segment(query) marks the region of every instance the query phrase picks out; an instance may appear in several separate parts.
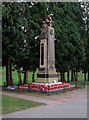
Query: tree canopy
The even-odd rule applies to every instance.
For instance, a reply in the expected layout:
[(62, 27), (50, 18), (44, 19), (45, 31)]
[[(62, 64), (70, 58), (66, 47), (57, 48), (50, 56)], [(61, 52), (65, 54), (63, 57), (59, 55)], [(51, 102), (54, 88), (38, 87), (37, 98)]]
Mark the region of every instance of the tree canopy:
[(7, 66), (8, 61), (17, 69), (22, 67), (24, 72), (25, 71), (29, 70), (31, 71), (35, 71), (39, 64), (39, 41), (39, 37), (41, 30), (41, 28), (42, 20), (46, 18), (48, 14), (53, 13), (53, 18), (54, 22), (53, 26), (55, 29), (55, 36), (56, 40), (55, 44), (56, 48), (56, 67), (58, 72), (65, 72), (74, 69), (78, 70), (83, 69), (83, 65), (87, 55), (87, 62), (88, 60), (88, 49), (89, 47), (87, 47), (88, 43), (86, 36), (87, 32), (86, 31), (85, 21), (83, 19), (85, 14), (83, 13), (84, 9), (85, 8), (81, 7), (81, 3), (65, 3), (59, 2), (61, 3), (53, 2), (49, 2), (45, 3), (39, 2), (11, 2), (5, 3), (6, 2), (2, 3), (2, 46), (3, 50), (2, 52), (3, 62), (3, 66)]

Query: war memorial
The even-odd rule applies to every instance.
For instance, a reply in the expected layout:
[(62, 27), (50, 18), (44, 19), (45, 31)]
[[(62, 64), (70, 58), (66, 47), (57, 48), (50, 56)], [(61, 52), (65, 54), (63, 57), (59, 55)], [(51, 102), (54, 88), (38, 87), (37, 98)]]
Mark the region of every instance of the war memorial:
[[(53, 19), (52, 21), (53, 14), (49, 14), (51, 15), (48, 15), (46, 19), (43, 22), (42, 20), (42, 24), (41, 33), (39, 37), (40, 37), (40, 52), (39, 65), (37, 77), (36, 81), (31, 83), (26, 84), (18, 85), (18, 91), (22, 91), (23, 89), (27, 89), (31, 92), (32, 91), (37, 91), (50, 92), (63, 90), (64, 92), (66, 88), (67, 90), (72, 91), (74, 89), (78, 89), (81, 87), (77, 85), (76, 86), (76, 81), (75, 84), (71, 85), (69, 85), (71, 84), (66, 82), (62, 81), (64, 82), (59, 82), (58, 79), (58, 73), (56, 72), (55, 63), (55, 38), (56, 40), (55, 35), (55, 31), (52, 25), (53, 23)], [(83, 86), (85, 87), (85, 82)]]
[(54, 28), (52, 26), (53, 21), (52, 20), (52, 15), (50, 15), (45, 19), (47, 20), (43, 21), (43, 24), (40, 37), (40, 61), (39, 70), (37, 78), (37, 82), (50, 83), (54, 81), (55, 79), (56, 83), (58, 81), (58, 77), (55, 66), (55, 37)]
[[(65, 88), (68, 88), (69, 90), (73, 90), (68, 83), (64, 82), (58, 82), (58, 73), (56, 72), (55, 63), (55, 31), (53, 27), (52, 28), (53, 20), (52, 21), (53, 14), (51, 14), (44, 20), (46, 21), (42, 21), (42, 25), (40, 39), (40, 52), (39, 67), (38, 71), (37, 78), (36, 82), (28, 83), (28, 90), (31, 91), (35, 90), (36, 91), (50, 92), (52, 91), (65, 90)], [(20, 86), (19, 87), (19, 91), (23, 90), (26, 86), (24, 85)]]
[(2, 99), (2, 109), (0, 112), (0, 117), (3, 120), (8, 118), (15, 119), (21, 118), (21, 119), (25, 118), (29, 119), (36, 118), (57, 118), (61, 120), (61, 118), (66, 118), (70, 119), (75, 118), (87, 118), (88, 114), (87, 113), (87, 97), (88, 99), (87, 93), (88, 83), (87, 85), (88, 79), (88, 72), (86, 68), (85, 60), (86, 51), (84, 51), (87, 45), (85, 45), (86, 41), (86, 35), (81, 34), (86, 33), (84, 29), (85, 24), (83, 24), (82, 18), (83, 18), (80, 4), (58, 3), (45, 3), (36, 2), (38, 3), (32, 2), (19, 2), (17, 3), (11, 2), (9, 3), (3, 3), (2, 26), (3, 38), (2, 40), (3, 44), (4, 52), (2, 52), (3, 58), (3, 66), (0, 70), (2, 70), (3, 78), (0, 88)]

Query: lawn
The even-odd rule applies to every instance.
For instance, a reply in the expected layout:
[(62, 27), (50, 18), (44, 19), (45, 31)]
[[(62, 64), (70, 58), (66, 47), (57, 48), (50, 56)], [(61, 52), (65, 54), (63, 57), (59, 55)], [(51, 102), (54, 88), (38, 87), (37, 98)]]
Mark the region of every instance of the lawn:
[(0, 116), (2, 112), (2, 95), (0, 95)]
[[(6, 71), (5, 67), (1, 68), (3, 67), (0, 67), (0, 86), (3, 85), (4, 85), (4, 83), (6, 80)], [(18, 76), (17, 71), (12, 71), (12, 75), (13, 81), (14, 84), (18, 84)], [(28, 77), (28, 81), (29, 83), (32, 82), (32, 72), (29, 72)], [(22, 81), (24, 76), (24, 75), (25, 74), (21, 73)], [(36, 73), (35, 72), (35, 81), (37, 77)]]
[[(4, 85), (4, 83), (6, 80), (6, 71), (5, 67), (1, 68), (3, 67), (0, 67), (0, 86)], [(18, 76), (17, 71), (12, 71), (12, 75), (13, 81), (14, 84), (18, 84)], [(78, 72), (78, 81), (84, 81), (84, 74), (82, 72)], [(28, 77), (28, 82), (31, 83), (32, 81), (32, 72), (29, 72)], [(24, 75), (25, 74), (21, 73), (22, 81), (24, 76)], [(35, 74), (35, 81), (37, 78), (37, 71)], [(65, 73), (65, 78), (67, 82), (67, 73)], [(71, 71), (70, 73), (70, 81), (71, 79)], [(60, 79), (60, 73), (59, 75), (59, 81)]]
[[(83, 74), (80, 70), (80, 72), (78, 72), (78, 81), (84, 81), (84, 72)], [(65, 74), (65, 79), (67, 82), (67, 71)], [(69, 78), (71, 82), (71, 71), (70, 73), (70, 77)], [(59, 81), (60, 79), (60, 73), (59, 75)], [(87, 75), (86, 76), (87, 78)]]
[(41, 105), (45, 105), (43, 103), (35, 102), (30, 100), (26, 100), (19, 98), (7, 96), (4, 96), (3, 94), (2, 99), (2, 114), (5, 114), (13, 112), (22, 110), (27, 109)]

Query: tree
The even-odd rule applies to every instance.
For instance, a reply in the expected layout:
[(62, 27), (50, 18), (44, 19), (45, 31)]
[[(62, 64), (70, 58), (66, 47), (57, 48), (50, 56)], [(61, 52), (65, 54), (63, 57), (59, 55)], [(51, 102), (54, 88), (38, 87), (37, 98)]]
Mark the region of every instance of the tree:
[(3, 63), (1, 64), (6, 65), (6, 84), (9, 85), (14, 84), (12, 82), (11, 67), (11, 63), (13, 58), (12, 57), (10, 53), (10, 50), (14, 47), (10, 45), (9, 44), (9, 43), (12, 37), (12, 35), (10, 35), (12, 32), (11, 28), (12, 26), (11, 22), (12, 24), (12, 17), (10, 17), (10, 11), (11, 13), (10, 4), (9, 5), (7, 4), (5, 8), (5, 4), (3, 4), (3, 9), (2, 24), (2, 41), (3, 55), (2, 53), (3, 57), (2, 55), (3, 61)]
[(88, 72), (88, 82), (89, 80), (89, 2), (85, 2), (87, 3), (84, 3), (84, 14), (85, 20), (84, 18), (85, 21), (86, 31), (87, 35), (86, 33), (87, 40), (86, 51), (86, 61), (84, 61), (88, 64), (85, 64)]
[[(34, 74), (37, 68), (38, 68), (39, 56), (39, 41), (40, 43), (39, 37), (41, 30), (41, 25), (42, 20), (46, 18), (48, 14), (53, 13), (53, 19), (54, 21), (53, 26), (55, 29), (55, 34), (56, 42), (55, 40), (56, 48), (56, 67), (58, 72), (61, 72), (61, 81), (65, 81), (65, 72), (68, 72), (68, 83), (69, 81), (69, 71), (71, 70), (73, 74), (72, 73), (73, 77), (72, 79), (73, 81), (76, 74), (77, 76), (77, 71), (81, 69), (81, 66), (83, 66), (83, 62), (85, 61), (86, 57), (88, 62), (88, 52), (85, 57), (85, 44), (86, 36), (82, 33), (86, 33), (83, 18), (83, 10), (80, 4), (81, 3), (62, 3), (64, 2), (59, 3), (55, 2), (56, 3), (49, 2), (49, 3), (29, 2), (18, 2), (16, 3), (12, 2), (10, 3), (3, 3), (3, 9), (2, 20), (3, 24), (2, 28), (3, 32), (2, 36), (3, 38), (2, 45), (3, 43), (3, 66), (8, 66), (6, 67), (7, 75), (7, 83), (11, 84), (12, 75), (11, 74), (12, 69), (11, 66), (13, 65), (17, 71), (18, 73), (19, 83), (23, 83), (21, 81), (21, 70), (19, 69), (23, 68), (24, 76), (24, 83), (28, 83), (28, 72), (29, 70), (33, 72), (33, 77), (34, 79)], [(86, 50), (87, 51), (88, 51), (88, 46)], [(38, 36), (38, 39), (34, 39), (37, 38)]]
[(18, 52), (19, 54), (18, 48), (19, 50), (21, 49), (23, 44), (24, 44), (24, 39), (25, 35), (23, 30), (22, 28), (25, 22), (24, 17), (23, 19), (24, 4), (22, 3), (16, 3), (10, 2), (12, 3), (3, 3), (3, 7), (2, 22), (2, 26), (3, 24), (2, 28), (3, 32), (2, 33), (2, 39), (3, 55), (2, 53), (3, 57), (3, 65), (6, 65), (6, 79), (7, 85), (13, 85), (11, 84), (12, 80), (12, 76), (11, 71), (12, 73), (12, 66), (11, 68), (12, 64), (13, 64), (19, 60), (15, 58), (18, 58)]
[[(21, 84), (21, 74), (20, 69), (22, 66), (24, 73), (24, 83), (26, 83), (28, 82), (27, 73), (28, 70), (32, 70), (35, 71), (38, 65), (38, 55), (39, 57), (38, 51), (39, 45), (39, 41), (35, 40), (35, 36), (39, 35), (40, 31), (41, 22), (40, 19), (44, 19), (41, 17), (44, 16), (44, 11), (46, 7), (45, 7), (43, 3), (32, 3), (26, 2), (28, 3), (23, 2), (17, 3), (12, 2), (10, 3), (3, 3), (3, 25), (2, 30), (3, 28), (3, 66), (5, 65), (7, 66), (6, 69), (7, 73), (6, 76), (7, 80), (7, 85), (10, 84), (11, 84), (11, 80), (10, 76), (12, 76), (10, 72), (8, 72), (13, 70), (9, 66), (10, 70), (8, 68), (7, 69), (9, 63), (14, 65), (15, 67), (15, 69), (17, 69), (19, 81)], [(40, 8), (43, 8), (43, 10), (41, 13), (39, 7), (40, 5)], [(34, 64), (35, 62), (35, 66)], [(8, 82), (9, 80), (9, 84)], [(39, 14), (40, 13), (42, 14)], [(10, 62), (7, 62), (8, 61)]]
[(63, 74), (61, 77), (62, 82), (64, 80), (64, 76), (64, 72), (68, 71), (69, 73), (69, 70), (73, 70), (73, 72), (76, 68), (76, 73), (79, 70), (83, 61), (84, 55), (85, 57), (84, 50), (84, 43), (85, 35), (84, 38), (82, 33), (86, 30), (85, 29), (83, 19), (83, 14), (82, 9), (80, 5), (80, 3), (62, 3), (58, 4), (55, 4), (55, 7), (51, 9), (53, 10), (55, 24), (54, 24), (56, 36), (56, 66), (57, 70), (61, 72), (61, 74), (63, 73)]

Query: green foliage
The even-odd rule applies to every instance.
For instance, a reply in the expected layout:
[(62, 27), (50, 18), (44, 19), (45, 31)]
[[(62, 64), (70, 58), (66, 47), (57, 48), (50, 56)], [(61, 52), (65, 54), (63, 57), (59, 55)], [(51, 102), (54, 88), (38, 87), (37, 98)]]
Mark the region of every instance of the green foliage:
[[(9, 59), (12, 63), (16, 70), (17, 69), (22, 67), (24, 72), (24, 70), (27, 70), (34, 71), (38, 68), (39, 62), (39, 42), (40, 42), (39, 38), (35, 39), (36, 36), (40, 35), (42, 24), (42, 20), (46, 18), (48, 14), (53, 13), (53, 17), (54, 23), (53, 21), (53, 26), (55, 29), (55, 34), (56, 42), (55, 40), (56, 50), (56, 65), (57, 71), (61, 72), (62, 71), (66, 72), (67, 71), (75, 68), (78, 70), (83, 69), (85, 66), (86, 60), (88, 64), (88, 52), (88, 42), (86, 38), (87, 36), (85, 23), (83, 19), (84, 17), (84, 10), (81, 6), (81, 3), (65, 2), (59, 2), (61, 3), (53, 2), (33, 2), (35, 3), (27, 2), (17, 2), (19, 3), (14, 2), (10, 2), (8, 3), (3, 3), (2, 6), (3, 6), (2, 11), (2, 43), (3, 51), (2, 55), (3, 59), (3, 66), (7, 65), (6, 64), (7, 59)], [(82, 64), (84, 63), (85, 65)]]
[[(0, 75), (0, 86), (3, 86), (5, 81), (6, 82), (6, 69), (4, 67), (2, 68), (0, 70), (2, 69), (2, 76)], [(12, 79), (13, 79), (13, 83), (16, 85), (18, 84), (18, 75), (16, 69), (15, 71), (12, 71)], [(30, 72), (28, 73), (28, 81), (30, 83), (32, 82), (32, 72)], [(24, 73), (21, 73), (21, 78), (22, 78), (22, 80), (23, 80), (24, 77)], [(37, 77), (36, 73), (35, 73), (35, 81)], [(23, 81), (22, 81), (23, 82)]]
[[(56, 66), (58, 70), (59, 71), (63, 70), (66, 71), (72, 68), (76, 68), (80, 69), (80, 67), (84, 59), (85, 54), (84, 53), (85, 50), (84, 45), (84, 40), (87, 38), (82, 37), (82, 32), (85, 31), (84, 23), (83, 18), (83, 13), (81, 7), (79, 3), (60, 3), (62, 4), (57, 4), (56, 7), (56, 12), (54, 12), (55, 29), (56, 37), (57, 41), (56, 42)], [(54, 9), (55, 11), (55, 8)]]

